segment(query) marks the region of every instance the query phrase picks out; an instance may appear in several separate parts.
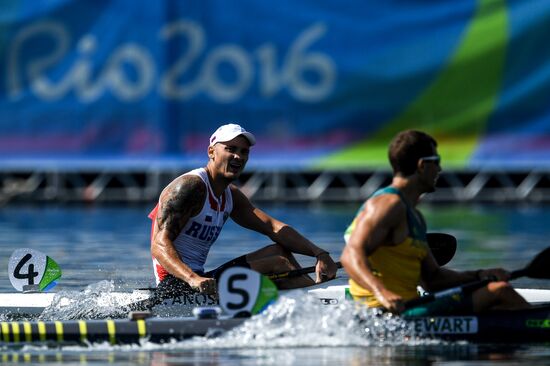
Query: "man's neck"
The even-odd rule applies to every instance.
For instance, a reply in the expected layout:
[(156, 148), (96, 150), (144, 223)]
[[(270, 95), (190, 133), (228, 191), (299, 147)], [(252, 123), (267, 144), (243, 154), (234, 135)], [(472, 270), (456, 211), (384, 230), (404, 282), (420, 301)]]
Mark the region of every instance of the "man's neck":
[(209, 181), (210, 185), (215, 196), (219, 197), (231, 182), (222, 175), (216, 174), (214, 170), (208, 164), (205, 168)]
[(413, 206), (416, 206), (419, 200), (420, 196), (424, 193), (420, 188), (414, 176), (405, 177), (401, 176), (394, 176), (393, 180), (391, 185), (399, 190), (407, 201)]

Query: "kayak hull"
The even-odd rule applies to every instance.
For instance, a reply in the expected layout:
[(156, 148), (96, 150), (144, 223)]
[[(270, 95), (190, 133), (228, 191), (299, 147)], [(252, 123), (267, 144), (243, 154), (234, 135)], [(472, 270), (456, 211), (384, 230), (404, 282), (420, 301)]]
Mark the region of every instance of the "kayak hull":
[(536, 305), (529, 309), (521, 310), (505, 310), (475, 315), (419, 317), (409, 319), (417, 334), (433, 338), (456, 341), (463, 340), (475, 342), (492, 343), (508, 342), (513, 343), (536, 342), (550, 342), (550, 303), (548, 304)]
[[(182, 340), (197, 336), (215, 337), (244, 323), (248, 318), (199, 319), (190, 317), (170, 318), (154, 318), (131, 320), (127, 319), (105, 320), (78, 320), (47, 322), (0, 322), (1, 341), (6, 344), (42, 343), (49, 344), (80, 344), (99, 343), (122, 344), (139, 344), (144, 341), (163, 343)], [(499, 343), (503, 342), (518, 343), (545, 343), (550, 342), (550, 304), (535, 306), (531, 309), (514, 311), (500, 311), (479, 315), (432, 317), (414, 317), (407, 320), (414, 331), (414, 336), (422, 339), (429, 338), (455, 341), (462, 340), (483, 343)]]
[[(55, 293), (0, 293), (0, 320), (16, 320), (37, 318), (55, 300)], [(201, 307), (217, 306), (216, 299), (210, 296), (196, 293), (183, 295), (177, 297), (165, 299), (162, 304), (155, 306), (152, 310), (153, 315), (159, 317), (185, 317), (192, 316), (193, 309)], [(306, 289), (307, 293), (316, 297), (325, 305), (337, 305), (349, 299), (347, 279), (341, 277), (329, 282), (315, 285)], [(150, 297), (153, 292), (149, 289), (141, 289), (130, 292), (114, 292), (105, 294), (105, 303), (109, 305), (116, 304), (123, 307), (143, 301)], [(526, 300), (532, 304), (550, 303), (550, 289), (516, 289)], [(57, 300), (57, 306), (62, 307), (71, 305), (69, 299)], [(94, 299), (93, 304), (98, 307), (102, 306), (102, 299)], [(285, 291), (280, 292), (283, 296)]]

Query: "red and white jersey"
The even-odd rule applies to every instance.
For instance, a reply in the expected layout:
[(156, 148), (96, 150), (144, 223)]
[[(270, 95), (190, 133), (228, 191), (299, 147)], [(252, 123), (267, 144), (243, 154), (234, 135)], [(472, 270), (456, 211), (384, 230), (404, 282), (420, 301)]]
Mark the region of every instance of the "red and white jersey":
[[(201, 177), (207, 188), (207, 195), (202, 208), (199, 214), (190, 218), (173, 243), (178, 254), (181, 260), (195, 272), (204, 272), (204, 267), (210, 248), (217, 238), (220, 233), (223, 226), (230, 214), (233, 208), (233, 203), (232, 196), (229, 186), (225, 189), (220, 197), (216, 197), (213, 192), (209, 182), (206, 170), (203, 168), (198, 168), (183, 175), (195, 175)], [(153, 256), (153, 263), (155, 276), (157, 285), (168, 273), (158, 262)], [(159, 203), (148, 216), (153, 220), (152, 234), (158, 210)]]

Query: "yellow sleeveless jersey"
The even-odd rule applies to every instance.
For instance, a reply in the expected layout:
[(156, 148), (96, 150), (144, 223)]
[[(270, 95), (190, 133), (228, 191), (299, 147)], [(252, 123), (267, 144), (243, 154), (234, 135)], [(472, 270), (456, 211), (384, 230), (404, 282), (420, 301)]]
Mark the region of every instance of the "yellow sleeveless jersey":
[[(421, 264), (428, 252), (428, 247), (426, 239), (426, 226), (424, 222), (420, 221), (395, 187), (387, 187), (375, 193), (373, 197), (382, 194), (398, 194), (407, 206), (407, 218), (409, 230), (409, 236), (401, 243), (389, 246), (385, 245), (378, 247), (367, 259), (370, 267), (374, 275), (380, 278), (386, 288), (408, 300), (417, 297), (417, 287), (421, 278)], [(370, 307), (380, 307), (381, 305), (374, 295), (368, 290), (361, 287), (350, 278), (350, 293), (354, 299), (365, 303)], [(356, 218), (345, 233), (346, 242), (355, 227)]]

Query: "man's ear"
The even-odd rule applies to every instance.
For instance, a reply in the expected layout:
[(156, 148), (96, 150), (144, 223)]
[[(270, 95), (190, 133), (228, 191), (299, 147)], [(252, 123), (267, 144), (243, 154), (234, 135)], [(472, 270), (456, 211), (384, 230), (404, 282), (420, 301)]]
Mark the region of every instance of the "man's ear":
[(417, 164), (417, 171), (422, 172), (424, 170), (425, 164), (424, 160), (422, 159), (418, 159)]
[(213, 146), (209, 146), (208, 149), (208, 155), (209, 159), (213, 159), (214, 157), (214, 150)]

